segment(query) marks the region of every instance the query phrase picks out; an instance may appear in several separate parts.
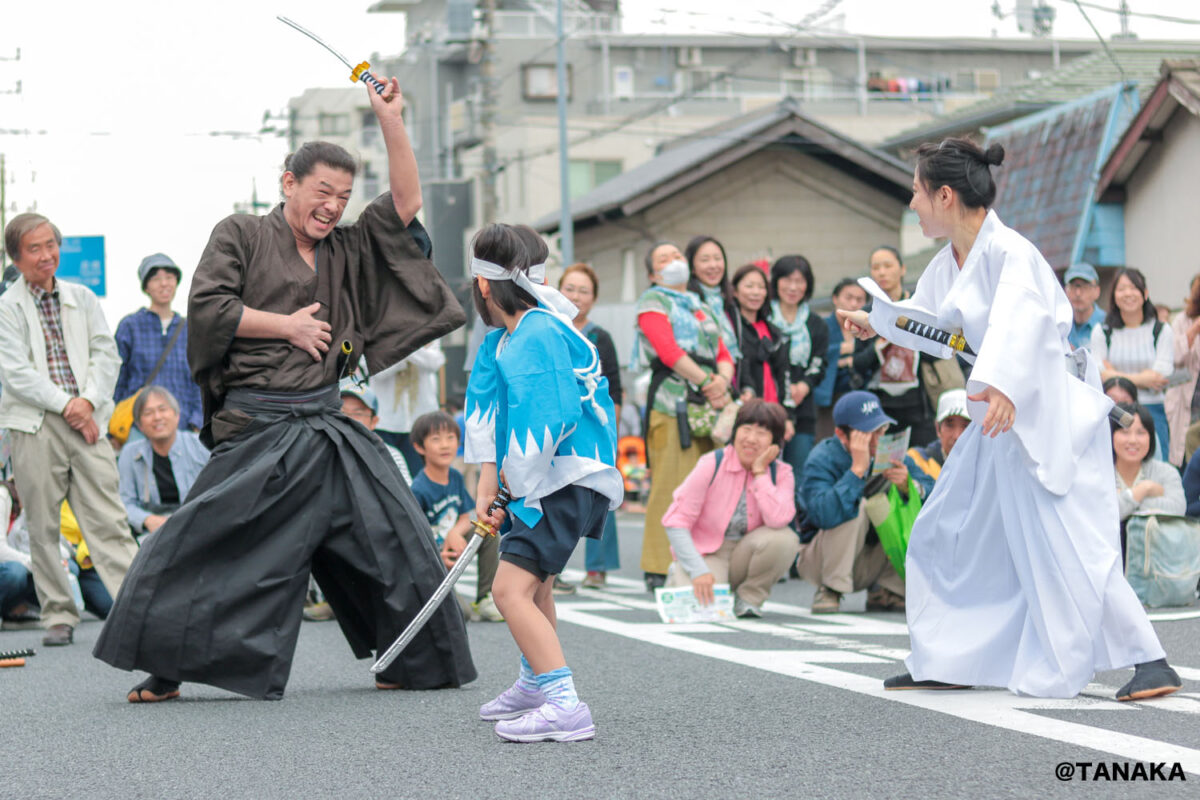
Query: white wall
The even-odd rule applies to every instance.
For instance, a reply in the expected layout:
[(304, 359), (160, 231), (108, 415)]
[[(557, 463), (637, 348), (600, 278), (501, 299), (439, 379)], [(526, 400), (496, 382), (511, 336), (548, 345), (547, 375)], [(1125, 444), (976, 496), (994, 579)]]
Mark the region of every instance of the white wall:
[(1163, 133), (1163, 141), (1151, 148), (1128, 183), (1125, 213), (1126, 245), (1126, 263), (1145, 272), (1152, 300), (1165, 303), (1174, 309), (1182, 307), (1192, 276), (1200, 271), (1200, 241), (1195, 234), (1200, 215), (1200, 119), (1180, 107)]

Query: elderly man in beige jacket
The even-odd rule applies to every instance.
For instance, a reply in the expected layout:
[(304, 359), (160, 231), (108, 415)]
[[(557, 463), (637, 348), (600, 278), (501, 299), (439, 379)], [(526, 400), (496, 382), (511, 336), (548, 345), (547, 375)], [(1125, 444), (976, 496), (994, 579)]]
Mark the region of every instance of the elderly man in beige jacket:
[(0, 299), (0, 427), (9, 430), (16, 483), (27, 513), (33, 574), (47, 634), (43, 642), (46, 646), (70, 644), (80, 618), (59, 553), (60, 508), (64, 499), (70, 502), (96, 568), (107, 589), (114, 597), (137, 551), (118, 492), (118, 475), (113, 451), (104, 435), (113, 408), (112, 395), (120, 364), (118, 352), (95, 295), (84, 286), (56, 280), (62, 234), (45, 216), (23, 213), (11, 219), (4, 232), (4, 248), (22, 275)]

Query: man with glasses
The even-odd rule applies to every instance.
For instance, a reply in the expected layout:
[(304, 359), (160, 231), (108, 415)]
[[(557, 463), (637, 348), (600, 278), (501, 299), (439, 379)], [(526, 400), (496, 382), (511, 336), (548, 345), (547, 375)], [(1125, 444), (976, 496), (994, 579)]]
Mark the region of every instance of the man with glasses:
[[(379, 401), (374, 391), (367, 384), (359, 384), (350, 379), (343, 379), (339, 386), (343, 414), (360, 423), (370, 431), (374, 432), (379, 422)], [(376, 437), (383, 443), (397, 467), (406, 485), (411, 486), (412, 480), (410, 471), (402, 451), (383, 440), (376, 433)]]
[(1105, 313), (1097, 303), (1101, 291), (1098, 274), (1093, 266), (1085, 262), (1080, 262), (1069, 267), (1064, 274), (1064, 290), (1073, 310), (1073, 324), (1068, 339), (1073, 349), (1089, 345), (1093, 328), (1104, 321)]
[(140, 537), (158, 530), (182, 503), (209, 458), (209, 452), (200, 441), (198, 434), (185, 430), (180, 432), (181, 408), (176, 397), (162, 385), (150, 385), (139, 394), (133, 405), (133, 418), (144, 439), (129, 442), (122, 448), (118, 461), (121, 499), (135, 535)]

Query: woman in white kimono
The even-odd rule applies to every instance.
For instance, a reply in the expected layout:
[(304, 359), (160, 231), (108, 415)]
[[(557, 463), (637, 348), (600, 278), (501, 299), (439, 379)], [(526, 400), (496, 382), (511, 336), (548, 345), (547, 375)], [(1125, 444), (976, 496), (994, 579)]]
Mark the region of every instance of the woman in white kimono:
[(1072, 310), (1051, 267), (1029, 241), (1005, 226), (989, 208), (997, 191), (988, 166), (1002, 163), (1004, 149), (994, 144), (985, 152), (965, 138), (920, 147), (911, 203), (926, 236), (950, 240), (924, 271), (911, 299), (894, 303), (880, 292), (872, 312), (837, 312), (845, 329), (863, 339), (878, 333), (895, 343), (940, 357), (950, 356), (950, 348), (896, 327), (899, 316), (962, 334), (976, 356), (968, 384), (971, 425), (962, 433), (912, 531), (907, 557), (907, 616), (913, 650), (906, 662), (910, 672), (884, 681), (886, 689), (963, 688), (974, 685), (1003, 686), (1016, 693), (1042, 697), (1074, 697), (1098, 671), (1137, 666), (1134, 676), (1116, 695), (1121, 701), (1170, 694), (1181, 686), (1142, 607), (1122, 574), (1108, 413), (1113, 404), (1101, 391), (1096, 364), (1083, 362), (1085, 381), (1067, 373)]

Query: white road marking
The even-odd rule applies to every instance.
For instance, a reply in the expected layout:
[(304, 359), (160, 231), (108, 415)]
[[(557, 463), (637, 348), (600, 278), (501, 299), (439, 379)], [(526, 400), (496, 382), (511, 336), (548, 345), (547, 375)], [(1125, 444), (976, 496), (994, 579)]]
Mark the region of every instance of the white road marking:
[[(880, 679), (834, 669), (822, 664), (881, 663), (899, 662), (908, 655), (908, 649), (873, 645), (841, 636), (908, 636), (906, 623), (855, 614), (812, 615), (808, 608), (768, 601), (763, 611), (791, 618), (784, 622), (745, 620), (722, 624), (669, 625), (658, 622), (632, 623), (595, 613), (656, 610), (640, 581), (609, 575), (607, 587), (597, 590), (580, 588), (574, 597), (556, 607), (559, 620), (650, 644), (784, 675), (1005, 729), (1104, 752), (1146, 763), (1179, 762), (1185, 771), (1200, 776), (1200, 750), (1033, 713), (1037, 711), (1090, 710), (1137, 712), (1149, 709), (1200, 715), (1200, 693), (1187, 693), (1145, 702), (1121, 703), (1113, 699), (1116, 688), (1093, 683), (1074, 699), (1023, 698), (1002, 690), (885, 692)], [(693, 635), (737, 632), (755, 633), (803, 643), (807, 649), (750, 650), (697, 638)], [(1175, 621), (1200, 617), (1200, 611), (1150, 613), (1152, 621)], [(473, 601), (475, 589), (473, 569), (469, 569), (455, 589)], [(1183, 679), (1200, 681), (1200, 668), (1174, 666)], [(583, 572), (567, 571), (563, 579), (579, 580)]]
[[(557, 605), (558, 620), (667, 648), (776, 673), (968, 720), (1146, 762), (1179, 762), (1184, 770), (1200, 776), (1200, 750), (1102, 728), (1056, 719), (1030, 711), (1097, 710), (1135, 713), (1149, 709), (1200, 715), (1200, 703), (1189, 694), (1140, 703), (1120, 703), (1113, 699), (1115, 688), (1092, 683), (1078, 698), (1056, 699), (1020, 697), (1003, 690), (885, 692), (881, 680), (822, 665), (856, 663), (894, 663), (906, 657), (908, 649), (880, 646), (843, 637), (852, 636), (907, 636), (906, 624), (853, 614), (813, 615), (806, 609), (779, 603), (766, 603), (764, 611), (792, 618), (784, 622), (745, 620), (725, 624), (679, 625), (628, 622), (610, 615), (619, 610), (653, 611), (654, 607), (638, 581), (609, 577), (610, 586), (602, 590), (581, 590), (576, 599)], [(805, 649), (763, 650), (742, 648), (693, 636), (723, 632), (748, 632), (790, 640), (803, 645)], [(1200, 669), (1175, 667), (1185, 679), (1200, 680)]]

